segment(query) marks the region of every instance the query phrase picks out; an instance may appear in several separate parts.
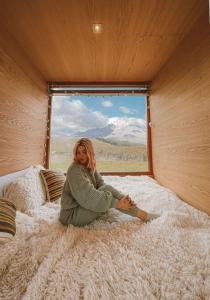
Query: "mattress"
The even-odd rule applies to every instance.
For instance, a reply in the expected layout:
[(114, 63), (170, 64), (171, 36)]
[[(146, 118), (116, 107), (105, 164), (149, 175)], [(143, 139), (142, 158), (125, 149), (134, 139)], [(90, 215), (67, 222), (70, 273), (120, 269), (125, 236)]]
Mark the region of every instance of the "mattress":
[(183, 202), (177, 195), (170, 190), (161, 186), (152, 178), (145, 176), (134, 176), (118, 177), (108, 176), (103, 178), (106, 183), (111, 185), (132, 197), (139, 207), (149, 212), (159, 213), (160, 217), (148, 223), (143, 222), (139, 219), (122, 213), (113, 208), (91, 224), (82, 228), (71, 225), (67, 227), (60, 224), (58, 219), (60, 208), (60, 203), (47, 203), (41, 206), (39, 210), (30, 211), (29, 216), (18, 211), (16, 216), (17, 233), (13, 241), (1, 246), (0, 267), (0, 299), (114, 299), (210, 299), (210, 219), (208, 215)]

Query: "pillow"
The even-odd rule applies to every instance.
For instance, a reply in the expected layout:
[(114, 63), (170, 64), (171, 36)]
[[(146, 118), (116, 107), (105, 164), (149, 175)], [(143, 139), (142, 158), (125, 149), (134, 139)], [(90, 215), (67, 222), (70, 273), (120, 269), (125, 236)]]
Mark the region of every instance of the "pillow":
[(45, 167), (44, 166), (39, 164), (40, 165), (33, 165), (33, 168), (37, 169), (38, 171), (43, 170), (45, 170)]
[(46, 193), (40, 176), (39, 171), (34, 168), (29, 169), (27, 173), (22, 176), (15, 179), (8, 185), (5, 187), (4, 192), (4, 197), (5, 197), (11, 200), (15, 203), (17, 210), (27, 213), (28, 210), (38, 209), (45, 201), (46, 199)]
[(0, 243), (4, 243), (12, 239), (14, 236), (16, 232), (15, 215), (16, 217), (16, 208), (15, 204), (8, 199), (4, 198), (0, 198)]
[(62, 192), (66, 177), (65, 176), (61, 171), (55, 171), (47, 169), (45, 170), (40, 170), (40, 173), (42, 177), (43, 181), (45, 185), (46, 190), (47, 198), (48, 201), (52, 202), (56, 200), (61, 197)]

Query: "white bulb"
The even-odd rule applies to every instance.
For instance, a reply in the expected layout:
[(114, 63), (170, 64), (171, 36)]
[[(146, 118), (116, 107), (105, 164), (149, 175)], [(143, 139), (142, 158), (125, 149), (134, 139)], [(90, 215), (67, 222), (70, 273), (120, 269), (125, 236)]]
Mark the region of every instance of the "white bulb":
[(93, 24), (93, 32), (96, 33), (100, 33), (102, 30), (102, 24)]

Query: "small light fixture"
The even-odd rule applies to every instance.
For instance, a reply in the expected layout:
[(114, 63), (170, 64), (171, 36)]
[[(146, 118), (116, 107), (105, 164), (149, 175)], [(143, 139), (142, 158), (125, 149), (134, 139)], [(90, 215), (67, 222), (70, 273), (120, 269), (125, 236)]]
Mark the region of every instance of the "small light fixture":
[(102, 24), (98, 23), (94, 23), (92, 27), (93, 31), (95, 34), (103, 32), (102, 31)]

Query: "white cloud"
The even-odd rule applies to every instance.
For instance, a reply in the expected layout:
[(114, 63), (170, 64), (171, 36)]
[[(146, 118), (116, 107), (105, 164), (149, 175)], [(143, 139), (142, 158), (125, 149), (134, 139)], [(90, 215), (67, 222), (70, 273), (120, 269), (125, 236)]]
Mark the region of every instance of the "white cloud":
[(101, 106), (108, 107), (112, 107), (113, 105), (113, 104), (110, 100), (106, 100), (101, 103), (103, 105)]
[(124, 106), (120, 106), (119, 109), (119, 110), (125, 114), (132, 114), (136, 112), (136, 110), (134, 109), (129, 108)]
[(142, 119), (133, 118), (129, 117), (111, 117), (113, 118), (109, 118), (109, 124), (113, 124), (117, 127), (122, 129), (123, 128), (130, 127), (134, 127), (144, 130), (146, 129), (146, 121)]
[(53, 112), (52, 123), (52, 130), (53, 134), (63, 134), (70, 135), (74, 133), (79, 131), (83, 131), (94, 128), (100, 128), (105, 127), (108, 123), (108, 118), (100, 112), (96, 111), (92, 111), (87, 107), (79, 100), (68, 100), (64, 97), (56, 97), (53, 103), (53, 109), (52, 114)]
[(139, 143), (146, 144), (147, 140), (146, 121), (142, 119), (133, 118), (125, 117), (114, 117), (109, 119), (109, 123), (110, 125), (114, 125), (114, 131), (106, 138), (109, 138), (117, 140), (121, 140)]

